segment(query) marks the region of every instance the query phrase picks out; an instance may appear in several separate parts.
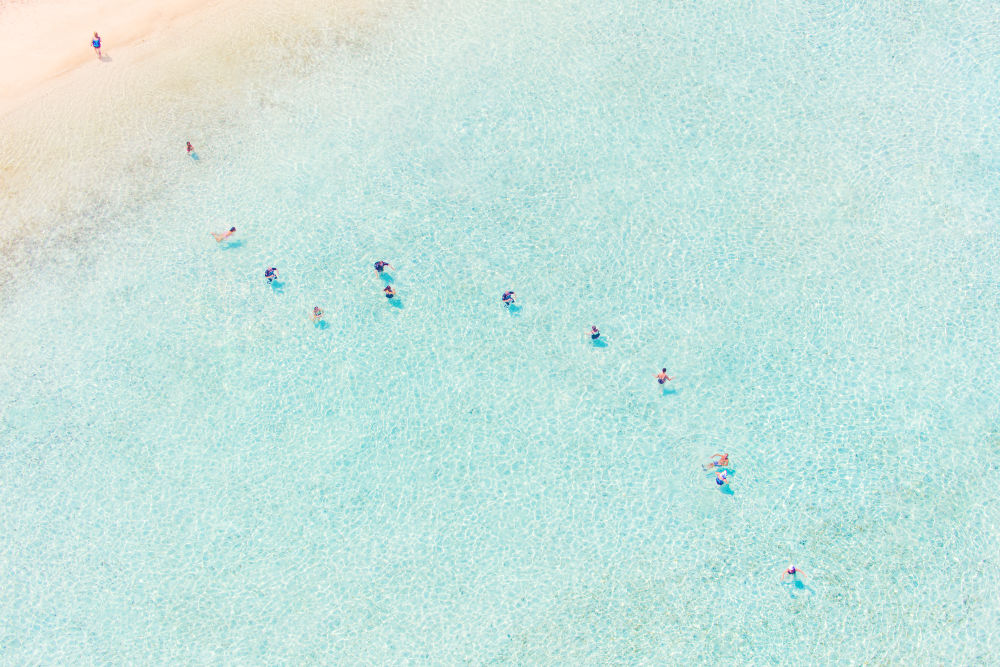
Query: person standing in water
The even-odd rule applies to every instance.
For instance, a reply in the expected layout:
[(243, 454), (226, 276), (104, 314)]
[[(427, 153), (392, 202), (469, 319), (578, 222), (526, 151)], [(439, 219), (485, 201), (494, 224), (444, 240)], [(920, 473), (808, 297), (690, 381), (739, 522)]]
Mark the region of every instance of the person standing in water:
[(659, 384), (662, 385), (667, 381), (671, 381), (675, 378), (670, 378), (667, 374), (665, 368), (662, 368), (660, 373), (655, 375), (657, 379)]
[(784, 581), (786, 576), (790, 576), (794, 581), (799, 575), (804, 576), (804, 573), (794, 565), (790, 565), (783, 573), (780, 580)]
[(217, 242), (220, 242), (227, 239), (235, 233), (236, 229), (235, 227), (231, 227), (228, 231), (220, 233), (211, 233)]
[(592, 325), (590, 329), (590, 338), (595, 341), (600, 338), (601, 334), (597, 327)]
[(274, 282), (278, 277), (278, 270), (274, 267), (270, 267), (265, 269), (264, 276), (269, 284)]
[(92, 45), (99, 60), (102, 60), (101, 45), (101, 39), (98, 33), (95, 31), (93, 34)]
[(317, 324), (323, 319), (324, 313), (318, 306), (315, 306), (312, 313), (311, 318), (312, 321)]
[(512, 291), (507, 291), (502, 294), (502, 302), (504, 306), (508, 308), (515, 303), (516, 297), (515, 293)]
[(394, 271), (397, 270), (389, 263), (381, 260), (374, 263), (375, 272), (377, 277), (382, 277), (383, 272), (386, 268), (390, 269)]
[(395, 292), (391, 286), (387, 285), (383, 290), (384, 294), (387, 299), (391, 299), (395, 297)]

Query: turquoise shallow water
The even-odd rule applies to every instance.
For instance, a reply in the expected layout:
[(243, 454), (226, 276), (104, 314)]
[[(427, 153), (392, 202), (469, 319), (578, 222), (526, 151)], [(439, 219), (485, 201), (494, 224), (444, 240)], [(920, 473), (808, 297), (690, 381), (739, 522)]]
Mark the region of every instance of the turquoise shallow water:
[[(996, 548), (998, 287), (998, 12), (987, 3), (894, 3), (816, 8), (760, 3), (559, 3), (439, 3), (414, 10), (364, 41), (326, 45), (307, 59), (275, 61), (284, 83), (251, 88), (225, 119), (201, 129), (200, 159), (153, 165), (142, 162), (56, 221), (80, 232), (42, 245), (6, 291), (0, 311), (0, 408), (1, 654), (5, 663), (158, 662), (207, 663), (755, 663), (987, 663), (1000, 647)], [(731, 493), (721, 493), (699, 465), (720, 450), (734, 459)], [(393, 262), (401, 307), (388, 306), (370, 266), (379, 257)], [(807, 572), (803, 586), (778, 583), (789, 561)], [(236, 244), (218, 247), (206, 233), (237, 225)], [(523, 308), (514, 316), (498, 304), (503, 290), (515, 289)], [(325, 308), (329, 329), (316, 329), (306, 319), (314, 304)], [(676, 379), (663, 394), (652, 376), (664, 364)], [(261, 273), (274, 264), (284, 288), (268, 288)], [(598, 324), (609, 344), (595, 349), (585, 334)]]

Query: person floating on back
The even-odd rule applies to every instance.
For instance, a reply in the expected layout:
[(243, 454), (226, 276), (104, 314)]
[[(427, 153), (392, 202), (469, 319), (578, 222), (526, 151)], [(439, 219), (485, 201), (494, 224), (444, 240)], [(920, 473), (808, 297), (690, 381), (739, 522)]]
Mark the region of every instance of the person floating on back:
[(590, 338), (595, 341), (599, 339), (601, 335), (597, 327), (592, 325), (590, 329)]
[(387, 285), (383, 290), (384, 295), (387, 299), (391, 299), (395, 297), (395, 292), (391, 286)]
[[(729, 460), (728, 453), (717, 453), (712, 455), (712, 460), (708, 463), (703, 465), (703, 469), (710, 470), (717, 467), (727, 467), (729, 464)], [(717, 456), (719, 460), (715, 460)]]
[(315, 306), (312, 313), (311, 318), (313, 322), (318, 324), (323, 318), (324, 314), (322, 310), (317, 306)]
[(786, 576), (790, 576), (794, 581), (799, 575), (804, 576), (804, 573), (793, 565), (790, 565), (783, 573), (780, 580), (784, 581)]
[(394, 267), (389, 263), (381, 260), (374, 263), (375, 272), (377, 277), (381, 277), (386, 268), (388, 268), (395, 271), (395, 267)]
[(228, 231), (220, 233), (211, 233), (217, 242), (220, 242), (227, 239), (231, 236), (236, 232), (236, 227), (231, 227)]
[(665, 368), (662, 368), (660, 373), (655, 375), (657, 379), (659, 384), (662, 385), (667, 381), (671, 381), (675, 378), (670, 378), (667, 374)]
[(101, 39), (98, 33), (95, 31), (93, 34), (92, 45), (99, 60), (102, 60), (101, 45)]
[(502, 294), (502, 302), (504, 306), (508, 308), (515, 303), (516, 297), (515, 293), (512, 291), (507, 291)]
[(264, 276), (268, 283), (273, 283), (278, 277), (278, 270), (274, 267), (270, 267), (264, 270)]

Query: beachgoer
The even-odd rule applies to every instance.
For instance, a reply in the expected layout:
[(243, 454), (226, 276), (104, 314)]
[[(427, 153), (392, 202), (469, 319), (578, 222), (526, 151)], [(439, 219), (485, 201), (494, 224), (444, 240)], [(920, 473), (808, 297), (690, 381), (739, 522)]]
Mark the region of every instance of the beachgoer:
[(509, 307), (514, 304), (516, 297), (515, 293), (512, 291), (505, 291), (502, 296), (502, 302), (505, 307)]
[(311, 318), (313, 322), (318, 322), (323, 319), (324, 314), (322, 310), (317, 306), (315, 306), (312, 314)]
[(375, 271), (377, 277), (381, 277), (382, 273), (387, 267), (395, 272), (395, 268), (390, 263), (383, 261), (376, 261), (374, 264)]
[(395, 293), (392, 287), (387, 285), (383, 290), (384, 293), (387, 299), (391, 299), (395, 297)]
[(726, 471), (716, 472), (716, 484), (720, 486), (724, 486), (729, 484), (728, 476)]
[(95, 31), (93, 34), (92, 45), (99, 60), (103, 59), (102, 58), (101, 47), (101, 39), (98, 33)]
[(662, 368), (660, 373), (655, 375), (659, 383), (659, 384), (663, 385), (667, 381), (671, 381), (675, 378), (670, 378), (667, 374), (665, 368)]
[(278, 270), (274, 267), (270, 267), (265, 270), (264, 275), (268, 283), (271, 283), (278, 278)]
[(186, 149), (188, 154), (190, 154), (193, 152), (194, 148), (190, 141), (186, 142)]
[[(718, 453), (711, 456), (712, 460), (708, 463), (703, 465), (703, 468), (707, 470), (711, 470), (716, 467), (725, 467), (729, 465), (729, 458), (727, 453), (719, 454)], [(718, 460), (714, 460), (718, 457)]]
[(231, 227), (228, 231), (220, 233), (212, 233), (212, 235), (218, 243), (219, 242), (228, 239), (231, 235), (235, 233), (236, 229), (235, 227)]
[(601, 336), (600, 332), (597, 327), (592, 325), (592, 326), (590, 330), (590, 336), (592, 340), (596, 340)]
[(784, 581), (786, 576), (790, 576), (794, 579), (798, 576), (804, 576), (804, 573), (794, 565), (790, 565), (782, 574), (781, 580)]

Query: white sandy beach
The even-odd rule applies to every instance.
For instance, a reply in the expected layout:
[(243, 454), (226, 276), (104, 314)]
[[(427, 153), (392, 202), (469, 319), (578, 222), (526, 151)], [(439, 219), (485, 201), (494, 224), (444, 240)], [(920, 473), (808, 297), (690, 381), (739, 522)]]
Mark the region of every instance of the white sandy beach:
[[(364, 41), (388, 11), (388, 3), (380, 0), (306, 0), (292, 4), (255, 0), (94, 0), (83, 4), (68, 0), (37, 0), (0, 4), (0, 39), (17, 65), (0, 68), (0, 254), (44, 228), (50, 234), (54, 217), (76, 203), (64, 198), (106, 188), (108, 177), (138, 159), (153, 164), (181, 149), (187, 139), (199, 146), (199, 129), (225, 117), (224, 107), (249, 87), (264, 85), (278, 61), (301, 58), (336, 41)], [(104, 59), (99, 62), (89, 42), (95, 30), (102, 36)], [(137, 157), (134, 146), (144, 140), (148, 154)]]

